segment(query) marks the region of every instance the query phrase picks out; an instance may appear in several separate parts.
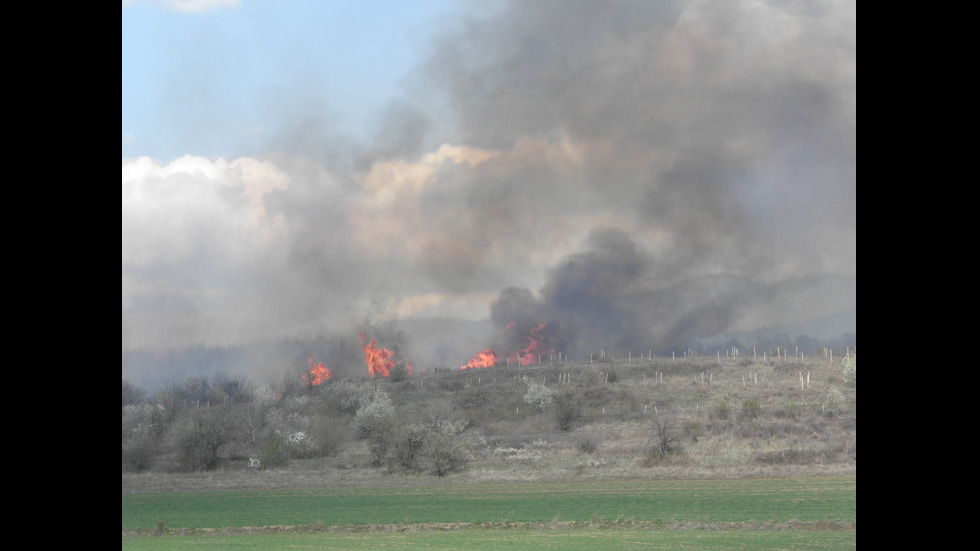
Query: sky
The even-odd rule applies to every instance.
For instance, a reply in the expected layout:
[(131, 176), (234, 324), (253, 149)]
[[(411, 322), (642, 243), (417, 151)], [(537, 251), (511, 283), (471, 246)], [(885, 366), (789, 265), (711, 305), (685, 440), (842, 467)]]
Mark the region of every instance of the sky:
[[(485, 339), (505, 347), (504, 329), (510, 322), (550, 323), (567, 354), (593, 349), (665, 349), (730, 330), (750, 330), (856, 308), (856, 7), (853, 1), (755, 0), (601, 0), (475, 1), (128, 0), (122, 4), (122, 349), (173, 350), (189, 346), (233, 346), (266, 340), (350, 336), (388, 321), (441, 317), (491, 321), (496, 330)], [(439, 345), (413, 353), (432, 359)]]

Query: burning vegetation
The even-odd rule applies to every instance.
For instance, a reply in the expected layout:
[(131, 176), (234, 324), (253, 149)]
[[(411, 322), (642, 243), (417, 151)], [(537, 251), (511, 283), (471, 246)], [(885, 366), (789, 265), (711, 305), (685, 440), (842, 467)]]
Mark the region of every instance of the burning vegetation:
[[(524, 347), (520, 350), (514, 353), (509, 356), (509, 361), (518, 362), (524, 366), (534, 363), (539, 363), (541, 355), (548, 355), (556, 353), (551, 345), (545, 343), (551, 340), (548, 336), (542, 334), (543, 330), (548, 327), (547, 323), (532, 325), (524, 341)], [(513, 323), (507, 325), (508, 330), (513, 327)]]
[(305, 384), (314, 385), (314, 386), (319, 385), (330, 379), (332, 376), (332, 372), (321, 362), (314, 365), (312, 358), (309, 358), (309, 369), (308, 373), (303, 375), (303, 380)]
[[(376, 340), (372, 338), (369, 343), (365, 344), (366, 337), (364, 333), (360, 333), (361, 344), (365, 357), (368, 369), (368, 373), (371, 378), (379, 377), (389, 377), (396, 364), (394, 357), (394, 352), (378, 346)], [(407, 375), (412, 375), (413, 362), (407, 362), (405, 367)]]
[(465, 365), (461, 366), (461, 370), (492, 367), (496, 365), (499, 360), (498, 356), (493, 349), (488, 348), (479, 352)]
[[(530, 325), (525, 339), (515, 346), (522, 347), (507, 356), (507, 362), (525, 366), (538, 363), (542, 355), (552, 355), (556, 352), (551, 342), (555, 339), (545, 331), (549, 324), (543, 323)], [(466, 365), (461, 366), (461, 370), (493, 367), (499, 363), (500, 357), (491, 347), (478, 352)], [(504, 332), (508, 333), (516, 326), (516, 322), (510, 322), (505, 327)]]

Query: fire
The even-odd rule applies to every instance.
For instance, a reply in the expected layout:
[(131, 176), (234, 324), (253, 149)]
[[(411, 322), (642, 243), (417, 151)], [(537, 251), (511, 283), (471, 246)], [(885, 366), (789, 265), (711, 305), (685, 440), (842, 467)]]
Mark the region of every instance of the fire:
[[(548, 325), (544, 323), (531, 327), (531, 328), (526, 339), (526, 346), (521, 350), (513, 354), (509, 357), (509, 361), (520, 362), (520, 365), (529, 365), (537, 362), (539, 356), (554, 354), (554, 349), (548, 348), (543, 344), (545, 339), (540, 332)], [(507, 326), (508, 330), (513, 324), (513, 322)]]
[(303, 375), (303, 382), (312, 385), (319, 385), (332, 377), (331, 371), (321, 362), (314, 365), (312, 358), (309, 358), (309, 373)]
[[(360, 335), (362, 350), (363, 349), (368, 368), (369, 377), (373, 378), (377, 376), (388, 377), (391, 371), (395, 366), (394, 352), (377, 346), (376, 340), (372, 338), (368, 344), (365, 344), (365, 336), (362, 332)], [(406, 366), (406, 371), (411, 376), (413, 364), (409, 361)]]
[(485, 368), (494, 366), (498, 361), (498, 356), (493, 350), (489, 348), (479, 352), (470, 360), (468, 364), (461, 366), (461, 370), (464, 370), (474, 368)]

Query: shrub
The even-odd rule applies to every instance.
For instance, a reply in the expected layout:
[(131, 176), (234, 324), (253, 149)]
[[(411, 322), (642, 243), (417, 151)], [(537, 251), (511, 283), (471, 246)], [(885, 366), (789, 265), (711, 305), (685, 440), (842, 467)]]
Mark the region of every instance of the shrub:
[(727, 402), (722, 401), (715, 407), (714, 412), (715, 417), (721, 420), (727, 420), (729, 417), (731, 409)]
[(390, 463), (390, 456), (392, 448), (395, 443), (396, 431), (393, 419), (389, 418), (377, 418), (373, 420), (368, 437), (368, 445), (371, 462), (373, 466), (379, 467)]
[(218, 450), (225, 441), (225, 433), (219, 425), (217, 420), (210, 410), (206, 409), (192, 412), (183, 418), (179, 424), (173, 428), (172, 438), (177, 452), (177, 469), (186, 471), (211, 470), (218, 466)]
[(760, 405), (756, 401), (749, 399), (743, 401), (741, 409), (739, 413), (739, 418), (742, 420), (749, 420), (757, 418), (760, 415), (761, 411)]
[(842, 376), (846, 383), (856, 386), (856, 354), (852, 355), (849, 355), (845, 361), (842, 368)]
[(389, 380), (392, 382), (400, 382), (405, 380), (408, 378), (409, 374), (407, 363), (405, 360), (399, 360), (389, 372)]
[(648, 455), (648, 460), (662, 460), (671, 454), (680, 450), (680, 440), (678, 436), (674, 416), (671, 414), (661, 415), (656, 413), (653, 418), (652, 427), (652, 443), (650, 452)]
[(552, 401), (557, 392), (553, 389), (548, 388), (544, 384), (538, 383), (532, 379), (527, 381), (528, 389), (524, 397), (524, 401), (533, 408), (539, 411), (545, 411)]
[(288, 458), (283, 448), (283, 443), (281, 438), (275, 434), (271, 434), (264, 439), (260, 446), (259, 455), (259, 468), (264, 469), (272, 469), (286, 466), (288, 462)]
[(825, 407), (832, 409), (836, 409), (842, 407), (845, 402), (845, 398), (842, 392), (837, 388), (833, 386), (830, 386), (825, 400)]
[(354, 421), (358, 436), (362, 438), (370, 438), (372, 433), (383, 429), (392, 423), (395, 414), (394, 407), (389, 394), (380, 388), (375, 388), (371, 393), (359, 399)]
[(583, 453), (590, 454), (595, 452), (598, 448), (600, 441), (598, 437), (592, 434), (588, 434), (579, 437), (577, 441), (577, 448)]
[(394, 440), (392, 444), (392, 461), (406, 469), (414, 471), (422, 470), (423, 454), (429, 434), (429, 428), (422, 424), (416, 423), (403, 428), (400, 433)]
[(149, 468), (157, 452), (156, 441), (151, 434), (141, 433), (123, 441), (122, 446), (122, 462), (123, 470), (128, 470), (138, 472), (144, 471)]
[(122, 463), (123, 469), (139, 472), (149, 468), (157, 452), (157, 437), (163, 427), (155, 419), (158, 409), (148, 404), (139, 404), (137, 405), (125, 405), (122, 409)]
[(815, 463), (818, 454), (813, 450), (801, 448), (792, 448), (767, 452), (763, 452), (756, 455), (755, 460), (760, 463), (769, 464), (782, 464), (805, 465)]
[(326, 457), (336, 454), (344, 445), (349, 437), (349, 432), (347, 428), (338, 424), (336, 420), (324, 417), (317, 417), (311, 423), (310, 431), (315, 456)]
[(690, 438), (696, 443), (698, 439), (704, 432), (704, 427), (702, 423), (697, 421), (688, 421), (683, 424), (683, 430), (685, 435)]
[(443, 420), (434, 423), (425, 444), (424, 454), (430, 473), (440, 477), (460, 471), (468, 465), (469, 459), (468, 451), (464, 440), (459, 436), (465, 428), (465, 423), (461, 421), (453, 422)]
[(582, 417), (582, 400), (578, 393), (571, 390), (566, 390), (557, 393), (553, 399), (556, 428), (562, 431), (568, 431), (572, 430)]
[(437, 476), (444, 476), (462, 469), (470, 462), (464, 440), (460, 436), (466, 425), (465, 421), (434, 420), (428, 423), (416, 423), (400, 427), (391, 427), (391, 430), (375, 433), (371, 438), (371, 450), (372, 460), (376, 466), (385, 465), (391, 470), (399, 467), (411, 471), (420, 472), (427, 471)]

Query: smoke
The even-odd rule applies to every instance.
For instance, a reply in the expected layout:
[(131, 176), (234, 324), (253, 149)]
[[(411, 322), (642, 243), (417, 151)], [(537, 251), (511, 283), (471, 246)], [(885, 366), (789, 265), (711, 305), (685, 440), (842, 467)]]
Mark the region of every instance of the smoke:
[[(165, 163), (145, 159), (123, 160), (123, 348), (171, 348), (194, 344), (221, 345), (338, 334), (352, 343), (338, 362), (349, 361), (360, 331), (424, 369), (425, 358), (461, 366), (484, 344), (463, 351), (447, 344), (455, 335), (399, 334), (413, 318), (442, 317), (493, 321), (485, 344), (514, 350), (532, 325), (546, 323), (557, 348), (573, 354), (600, 349), (664, 349), (729, 330), (769, 326), (856, 307), (856, 10), (853, 2), (816, 3), (714, 0), (673, 2), (568, 0), (500, 3), (491, 13), (460, 22), (432, 41), (430, 58), (408, 81), (404, 95), (379, 112), (368, 141), (333, 134), (325, 106), (286, 101), (281, 126), (265, 152), (229, 160), (188, 157)], [(316, 357), (332, 370), (345, 371), (328, 358)]]
[(532, 327), (544, 325), (543, 336), (549, 347), (577, 359), (602, 350), (626, 353), (654, 350), (658, 352), (685, 347), (697, 339), (716, 335), (729, 330), (758, 328), (760, 319), (771, 321), (780, 317), (769, 308), (777, 304), (789, 319), (801, 318), (818, 309), (823, 301), (855, 299), (856, 289), (847, 290), (848, 279), (800, 278), (765, 283), (734, 275), (692, 277), (663, 286), (656, 259), (639, 248), (625, 232), (613, 228), (600, 228), (588, 237), (585, 251), (569, 256), (550, 272), (547, 280), (538, 293), (522, 288), (505, 288), (490, 308), (496, 329), (496, 345), (508, 355), (521, 348)]

